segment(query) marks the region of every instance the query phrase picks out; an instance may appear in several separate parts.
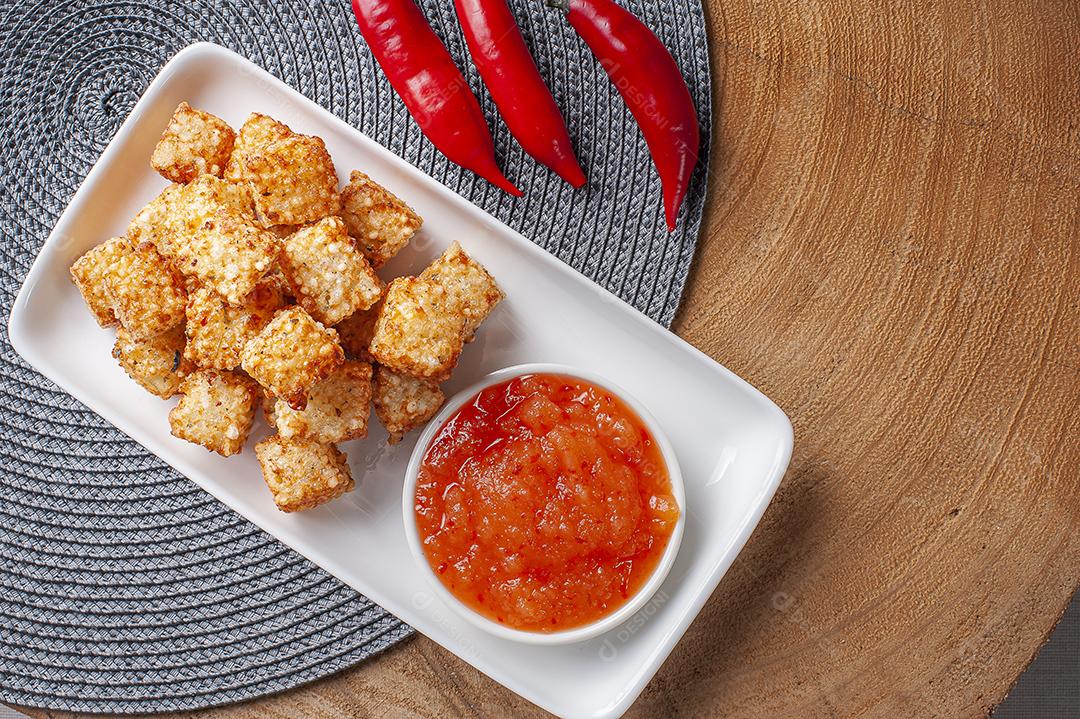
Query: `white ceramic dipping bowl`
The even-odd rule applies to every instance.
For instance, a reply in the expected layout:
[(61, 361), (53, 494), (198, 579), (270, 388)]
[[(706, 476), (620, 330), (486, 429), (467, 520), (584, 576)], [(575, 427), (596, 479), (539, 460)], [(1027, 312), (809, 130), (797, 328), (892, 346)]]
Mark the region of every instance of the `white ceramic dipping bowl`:
[[(684, 486), (678, 462), (668, 438), (651, 413), (632, 396), (596, 373), (563, 365), (546, 363), (533, 363), (509, 367), (495, 372), (450, 398), (440, 412), (430, 421), (421, 435), (412, 454), (405, 478), (402, 499), (404, 526), (409, 547), (414, 559), (438, 596), (471, 624), (498, 637), (535, 645), (559, 645), (585, 641), (618, 627), (644, 606), (660, 587), (674, 562), (680, 546), (685, 526), (686, 511)], [(653, 437), (666, 464), (672, 493), (680, 509), (680, 515), (664, 553), (650, 577), (634, 596), (613, 612), (592, 623), (566, 630), (550, 632), (537, 632), (514, 629), (489, 619), (460, 601), (446, 588), (432, 569), (422, 548), (415, 516), (415, 493), (419, 470), (425, 454), (436, 435), (451, 416), (484, 389), (521, 376), (534, 374), (554, 374), (579, 378), (609, 391), (624, 402), (637, 415)]]

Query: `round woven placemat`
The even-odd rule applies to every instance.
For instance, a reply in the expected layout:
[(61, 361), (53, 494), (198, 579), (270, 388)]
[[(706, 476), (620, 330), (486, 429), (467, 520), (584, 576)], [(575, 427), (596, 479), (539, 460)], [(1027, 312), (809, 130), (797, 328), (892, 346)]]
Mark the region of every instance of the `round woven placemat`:
[[(413, 630), (230, 511), (27, 367), (10, 347), (4, 325), (0, 359), (0, 701), (88, 712), (152, 712), (188, 709), (243, 700), (296, 686), (347, 667), (407, 637)], [(666, 233), (660, 211), (660, 189), (644, 142), (609, 81), (559, 15), (529, 0), (512, 2), (541, 67), (567, 117), (591, 183), (587, 192), (576, 192), (522, 154), (481, 92), (507, 172), (528, 191), (517, 201), (452, 166), (426, 142), (375, 66), (352, 21), (348, 0), (251, 2), (237, 0), (0, 2), (0, 6), (0, 203), (0, 300), (5, 318), (23, 278), (60, 212), (151, 79), (171, 56), (193, 41), (208, 40), (234, 48), (666, 325), (674, 316), (692, 258), (704, 199), (706, 157), (700, 166), (676, 234)], [(699, 0), (626, 0), (626, 4), (657, 30), (685, 71), (704, 122), (710, 117), (708, 56)], [(423, 9), (479, 89), (448, 1), (427, 0)]]

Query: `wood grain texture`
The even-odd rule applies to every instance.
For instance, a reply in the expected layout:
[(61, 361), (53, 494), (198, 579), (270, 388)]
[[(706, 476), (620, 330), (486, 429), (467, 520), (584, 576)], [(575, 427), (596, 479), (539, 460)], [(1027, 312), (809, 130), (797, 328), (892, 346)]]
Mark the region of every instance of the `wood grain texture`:
[[(634, 708), (630, 716), (839, 717), (979, 717), (998, 704), (1052, 629), (1080, 581), (1080, 126), (1080, 4), (1071, 1), (904, 3), (869, 0), (711, 0), (708, 4), (717, 111), (711, 186), (703, 244), (676, 331), (764, 391), (794, 419), (796, 455), (776, 499), (741, 557)], [(290, 693), (198, 715), (217, 719), (306, 716), (505, 717), (542, 713), (422, 637), (354, 669)]]

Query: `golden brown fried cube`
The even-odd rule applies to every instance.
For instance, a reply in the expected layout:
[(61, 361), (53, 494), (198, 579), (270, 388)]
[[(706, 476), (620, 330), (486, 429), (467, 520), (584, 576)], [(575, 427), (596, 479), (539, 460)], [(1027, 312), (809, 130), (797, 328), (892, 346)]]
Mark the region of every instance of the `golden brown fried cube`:
[(172, 200), (172, 206), (177, 210), (173, 226), (175, 231), (174, 246), (182, 247), (218, 215), (224, 214), (243, 221), (254, 223), (255, 214), (249, 189), (245, 186), (232, 184), (211, 175), (202, 175), (190, 183), (181, 187)]
[(268, 116), (253, 112), (247, 119), (237, 135), (232, 154), (226, 167), (224, 178), (233, 183), (246, 182), (247, 178), (244, 164), (248, 155), (258, 151), (275, 141), (289, 136), (293, 134), (288, 126)]
[(422, 224), (422, 219), (408, 205), (360, 171), (352, 171), (350, 181), (341, 192), (342, 214), (350, 233), (374, 268), (381, 267), (405, 247)]
[(420, 426), (433, 417), (443, 405), (445, 397), (438, 385), (432, 382), (395, 372), (380, 365), (375, 371), (373, 388), (375, 412), (379, 419), (390, 435), (389, 444), (399, 443), (407, 433)]
[(505, 296), (487, 270), (464, 252), (458, 243), (454, 242), (439, 258), (423, 271), (420, 277), (440, 284), (459, 301), (466, 316), (465, 335), (467, 341), (471, 341), (477, 328)]
[(130, 222), (126, 235), (132, 245), (147, 243), (153, 244), (160, 254), (167, 258), (172, 256), (172, 239), (178, 230), (183, 213), (176, 200), (183, 195), (183, 185), (173, 184), (167, 187), (153, 200), (144, 207)]
[(158, 143), (151, 157), (151, 166), (168, 180), (178, 183), (187, 183), (203, 173), (221, 177), (233, 150), (235, 133), (225, 121), (213, 115), (193, 108), (185, 102), (181, 101)]
[(322, 139), (303, 135), (293, 135), (276, 141), (246, 156), (245, 167), (257, 211), (263, 226), (284, 224), (291, 225), (314, 222), (328, 216), (340, 214), (340, 200), (336, 170)]
[(230, 305), (217, 292), (205, 287), (199, 287), (189, 294), (186, 310), (187, 345), (184, 356), (202, 368), (234, 369), (240, 366), (242, 351), (247, 342), (254, 338), (286, 304), (281, 282), (273, 277), (263, 277), (241, 305)]
[(300, 307), (295, 306), (279, 311), (257, 336), (246, 344), (242, 353), (242, 368), (265, 389), (295, 409), (302, 410), (306, 407), (308, 391), (318, 382), (326, 377), (344, 361), (344, 354), (339, 344), (336, 331), (326, 328)]
[(389, 286), (375, 329), (369, 352), (379, 363), (397, 371), (418, 377), (440, 381), (448, 377), (456, 363), (463, 347), (466, 317), (459, 301), (440, 284), (419, 278), (403, 277), (394, 280)]
[(174, 436), (202, 446), (223, 456), (229, 456), (241, 452), (253, 424), (255, 411), (261, 396), (258, 385), (248, 377), (236, 372), (212, 370), (197, 370), (185, 378), (179, 387), (183, 397), (169, 415), (171, 431)]
[(329, 376), (318, 383), (309, 392), (307, 405), (304, 410), (294, 410), (281, 400), (277, 400), (271, 422), (283, 438), (304, 437), (323, 443), (336, 443), (366, 437), (372, 397), (372, 368), (370, 364), (348, 360)]
[(183, 324), (186, 295), (183, 278), (150, 244), (143, 244), (121, 255), (115, 262), (106, 278), (106, 290), (114, 312), (121, 325), (136, 339), (147, 339)]
[(108, 295), (106, 279), (112, 274), (114, 265), (125, 254), (130, 251), (130, 245), (125, 238), (117, 237), (93, 248), (80, 257), (69, 269), (73, 281), (99, 325), (106, 327), (117, 324), (117, 319), (113, 309), (111, 300)]
[(118, 329), (112, 354), (130, 377), (146, 390), (160, 398), (167, 399), (176, 394), (184, 376), (193, 369), (192, 364), (183, 358), (185, 339), (183, 330), (179, 327), (148, 339), (137, 339), (122, 327)]
[(207, 220), (199, 231), (192, 236), (188, 242), (176, 247), (176, 260), (180, 269), (203, 285), (212, 289), (232, 304), (242, 304), (261, 278), (271, 269), (278, 258), (281, 248), (280, 240), (272, 234), (231, 214), (222, 212)]
[(284, 512), (294, 512), (313, 508), (352, 490), (355, 485), (350, 473), (345, 455), (334, 446), (303, 438), (286, 439), (278, 435), (256, 444), (255, 451), (261, 466), (264, 478), (273, 496), (277, 508)]
[(314, 318), (327, 325), (333, 325), (358, 311), (370, 308), (381, 296), (383, 287), (379, 278), (349, 237), (344, 222), (338, 217), (327, 217), (292, 234), (284, 242), (279, 264), (291, 286), (299, 304)]
[(359, 311), (337, 324), (335, 328), (339, 334), (340, 342), (347, 356), (366, 362), (373, 362), (369, 349), (374, 333), (375, 327), (382, 305), (381, 300), (367, 310)]

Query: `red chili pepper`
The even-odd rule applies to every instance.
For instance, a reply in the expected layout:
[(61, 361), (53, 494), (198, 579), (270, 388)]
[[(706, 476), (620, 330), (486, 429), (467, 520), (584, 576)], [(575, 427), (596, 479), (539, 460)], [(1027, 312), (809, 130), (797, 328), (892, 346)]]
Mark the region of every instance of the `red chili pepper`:
[(493, 99), (509, 129), (525, 150), (538, 161), (552, 169), (574, 187), (584, 186), (586, 179), (576, 157), (564, 119), (541, 75), (505, 0), (455, 0), (455, 8), (474, 62)]
[(642, 130), (663, 184), (666, 219), (669, 230), (674, 230), (679, 209), (686, 195), (692, 173), (697, 163), (700, 137), (697, 115), (689, 90), (672, 56), (652, 31), (637, 18), (611, 0), (548, 0), (551, 5), (568, 11), (567, 20), (593, 52), (619, 91)]
[(438, 149), (452, 161), (477, 174), (515, 196), (523, 193), (505, 177), (496, 162), (492, 137), (478, 101), (445, 47), (413, 0), (352, 0), (353, 11), (361, 32), (382, 69), (424, 133)]

